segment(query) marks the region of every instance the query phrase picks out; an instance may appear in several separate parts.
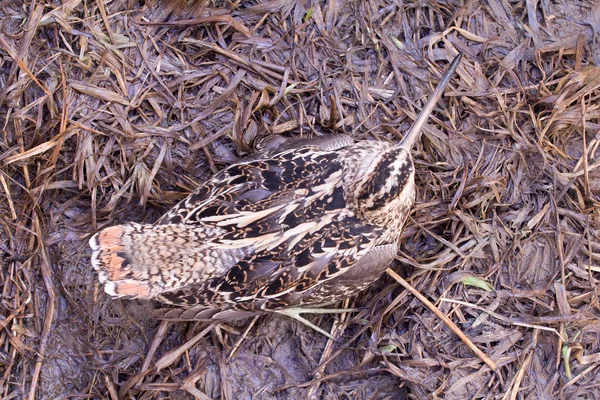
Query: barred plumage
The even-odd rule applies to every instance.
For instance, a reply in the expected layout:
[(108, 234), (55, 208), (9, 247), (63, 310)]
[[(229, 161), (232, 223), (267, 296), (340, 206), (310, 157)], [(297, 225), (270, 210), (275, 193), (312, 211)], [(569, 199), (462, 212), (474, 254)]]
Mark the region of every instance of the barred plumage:
[(93, 251), (92, 263), (108, 293), (114, 296), (153, 299), (175, 307), (162, 311), (162, 317), (181, 319), (227, 319), (247, 316), (258, 312), (339, 301), (364, 289), (382, 274), (396, 255), (398, 239), (415, 199), (414, 167), (410, 147), (458, 63), (457, 57), (403, 144), (398, 146), (374, 141), (353, 142), (347, 135), (332, 135), (311, 139), (270, 139), (257, 155), (222, 170), (167, 213), (154, 225), (126, 224), (107, 228), (92, 237), (90, 244)]

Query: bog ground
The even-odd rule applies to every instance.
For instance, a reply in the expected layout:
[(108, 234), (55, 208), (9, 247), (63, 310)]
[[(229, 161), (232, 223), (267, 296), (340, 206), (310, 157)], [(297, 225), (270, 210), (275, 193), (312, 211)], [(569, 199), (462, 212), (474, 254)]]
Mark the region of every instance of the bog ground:
[[(188, 4), (123, 1), (18, 1), (0, 1), (0, 290), (0, 397), (8, 399), (324, 399), (483, 398), (487, 399), (600, 398), (600, 310), (597, 302), (600, 274), (600, 152), (600, 34), (600, 5), (595, 1), (373, 1), (213, 1)], [(101, 228), (129, 221), (151, 223), (214, 172), (251, 152), (256, 139), (271, 135), (315, 136), (341, 131), (359, 140), (399, 141), (452, 59), (460, 51), (465, 57), (415, 150), (419, 194), (416, 207), (403, 234), (401, 251), (392, 267), (461, 329), (498, 367), (494, 373), (430, 310), (388, 275), (343, 306), (360, 308), (359, 313), (308, 318), (338, 336), (337, 343), (289, 319), (271, 316), (219, 325), (203, 323), (161, 323), (148, 317), (153, 303), (113, 300), (104, 294), (90, 265), (88, 239)]]

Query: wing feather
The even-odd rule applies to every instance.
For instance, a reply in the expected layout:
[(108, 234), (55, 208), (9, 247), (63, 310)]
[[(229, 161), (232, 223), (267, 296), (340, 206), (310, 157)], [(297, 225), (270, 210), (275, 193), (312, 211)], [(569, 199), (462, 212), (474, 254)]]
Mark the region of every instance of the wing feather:
[[(371, 264), (360, 261), (383, 241), (384, 229), (363, 223), (347, 208), (342, 179), (342, 166), (334, 149), (352, 143), (347, 136), (330, 141), (289, 143), (278, 147), (277, 154), (232, 165), (215, 175), (166, 214), (153, 226), (130, 225), (108, 228), (109, 235), (99, 234), (90, 242), (94, 251), (93, 264), (102, 271), (107, 290), (111, 288), (117, 295), (136, 295), (188, 308), (163, 312), (166, 318), (197, 319), (246, 315), (252, 312), (328, 300), (322, 288), (332, 286), (345, 275), (351, 276), (352, 272), (370, 275), (362, 269)], [(194, 250), (182, 250), (182, 243), (196, 243)], [(145, 254), (133, 256), (140, 249), (146, 249)], [(121, 294), (115, 289), (115, 285), (121, 285)], [(221, 258), (215, 267), (214, 257)], [(115, 240), (115, 235), (128, 240)], [(163, 283), (156, 285), (157, 276)], [(185, 259), (186, 251), (192, 255)]]
[[(359, 263), (379, 242), (383, 232), (378, 228), (363, 226), (352, 217), (339, 221), (333, 221), (319, 231), (306, 236), (295, 246), (293, 252), (283, 245), (274, 249), (255, 252), (243, 258), (230, 269), (227, 274), (171, 293), (162, 293), (160, 300), (181, 305), (187, 305), (178, 300), (194, 298), (192, 302), (208, 306), (218, 306), (236, 309), (258, 311), (300, 305), (306, 302), (312, 302), (311, 296), (318, 295), (320, 287), (327, 282), (339, 280), (345, 274), (352, 274), (353, 268), (358, 267), (357, 273), (364, 274), (365, 281), (372, 282), (383, 270), (363, 271), (365, 263)], [(348, 247), (344, 242), (324, 248), (325, 238), (335, 244), (336, 232), (344, 232), (344, 239), (356, 243)], [(374, 263), (367, 263), (369, 269)], [(323, 297), (322, 302), (329, 301)], [(371, 280), (370, 273), (374, 276)]]

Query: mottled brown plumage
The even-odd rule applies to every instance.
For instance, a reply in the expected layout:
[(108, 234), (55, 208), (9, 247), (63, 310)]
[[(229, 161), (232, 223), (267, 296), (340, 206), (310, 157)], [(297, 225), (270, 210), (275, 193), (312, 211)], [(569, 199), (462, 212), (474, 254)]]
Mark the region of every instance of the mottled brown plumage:
[(153, 225), (127, 224), (107, 228), (92, 237), (90, 244), (93, 251), (92, 262), (107, 293), (117, 297), (154, 299), (173, 307), (162, 311), (161, 317), (179, 319), (229, 319), (243, 317), (259, 312), (336, 302), (364, 290), (382, 274), (396, 255), (398, 239), (415, 199), (414, 168), (410, 148), (459, 61), (457, 58), (404, 141), (399, 145), (373, 141), (354, 142), (347, 135), (332, 135), (311, 139), (270, 139), (257, 155), (222, 170), (167, 213)]

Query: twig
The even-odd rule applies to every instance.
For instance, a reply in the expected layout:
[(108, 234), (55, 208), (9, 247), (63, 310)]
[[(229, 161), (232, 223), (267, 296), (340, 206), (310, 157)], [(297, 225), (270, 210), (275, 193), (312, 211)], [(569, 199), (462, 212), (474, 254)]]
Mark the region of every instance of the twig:
[(386, 272), (406, 289), (412, 293), (416, 297), (441, 319), (480, 359), (494, 371), (497, 369), (496, 363), (492, 360), (475, 345), (455, 324), (432, 303), (426, 298), (422, 294), (390, 268), (388, 268)]

